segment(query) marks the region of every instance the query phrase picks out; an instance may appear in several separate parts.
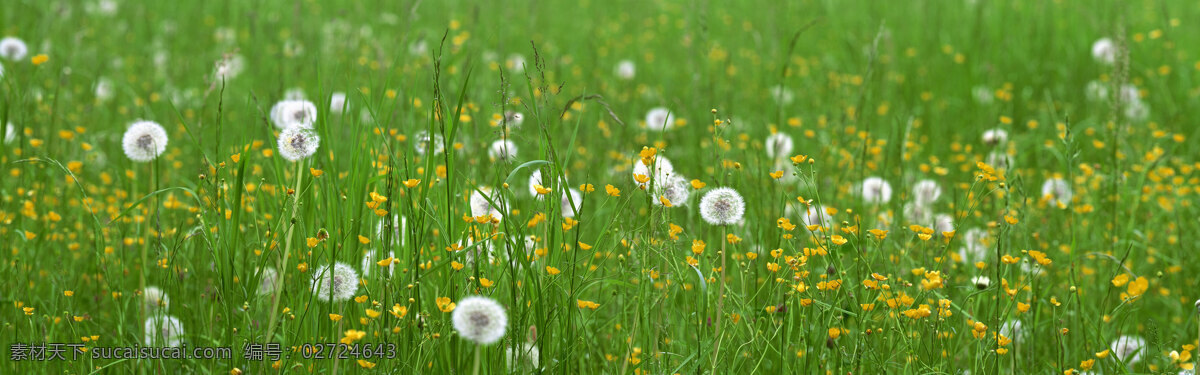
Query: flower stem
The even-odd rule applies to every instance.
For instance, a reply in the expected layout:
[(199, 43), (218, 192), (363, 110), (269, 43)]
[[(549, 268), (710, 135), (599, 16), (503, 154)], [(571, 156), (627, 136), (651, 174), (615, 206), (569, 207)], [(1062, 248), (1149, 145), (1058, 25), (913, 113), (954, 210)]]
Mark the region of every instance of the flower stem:
[(482, 345), (477, 344), (476, 349), (473, 368), (472, 375), (478, 375), (479, 373), (481, 361)]
[(720, 345), (723, 316), (723, 312), (724, 292), (726, 280), (726, 258), (727, 260), (726, 248), (728, 233), (728, 226), (723, 226), (723, 232), (724, 236), (720, 239), (721, 243), (721, 250), (719, 255), (721, 259), (721, 263), (720, 282), (718, 292), (718, 300), (716, 320), (715, 340), (713, 354), (713, 361), (712, 365), (715, 372)]
[(279, 315), (277, 312), (282, 294), (281, 292), (287, 269), (287, 263), (290, 253), (293, 232), (296, 225), (295, 221), (298, 211), (298, 204), (302, 181), (304, 161), (296, 162), (296, 181), (293, 194), (293, 204), (292, 211), (287, 233), (285, 239), (284, 254), (279, 263), (278, 268), (278, 273), (275, 284), (272, 307), (270, 311), (271, 317), (269, 321), (268, 329), (266, 338), (269, 343), (273, 336)]

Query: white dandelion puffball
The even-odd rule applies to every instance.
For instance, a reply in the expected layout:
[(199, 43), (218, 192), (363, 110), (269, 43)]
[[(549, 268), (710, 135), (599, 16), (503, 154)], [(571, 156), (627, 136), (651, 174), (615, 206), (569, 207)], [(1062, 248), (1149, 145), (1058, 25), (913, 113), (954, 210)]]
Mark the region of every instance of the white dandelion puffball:
[(338, 262), (331, 267), (328, 265), (320, 266), (313, 275), (311, 290), (318, 299), (323, 301), (336, 303), (346, 301), (352, 298), (358, 289), (359, 283), (359, 277), (357, 272), (350, 266), (344, 263)]
[(830, 217), (828, 209), (822, 205), (814, 205), (807, 208), (805, 215), (803, 218), (803, 222), (806, 226), (811, 225), (819, 225), (823, 227), (830, 227), (832, 218)]
[(745, 202), (742, 196), (736, 191), (727, 187), (720, 187), (707, 192), (701, 199), (699, 208), (701, 216), (705, 221), (712, 225), (724, 225), (735, 224), (741, 221), (745, 211)]
[(1144, 349), (1146, 345), (1146, 341), (1142, 338), (1137, 336), (1123, 335), (1114, 340), (1110, 346), (1113, 355), (1128, 364), (1132, 364), (1141, 360)]
[[(672, 207), (679, 207), (686, 206), (690, 195), (691, 186), (687, 179), (681, 176), (673, 176), (659, 184), (656, 189), (659, 191), (659, 197), (664, 198), (671, 203)], [(660, 206), (663, 205), (662, 199), (654, 199), (653, 203)]]
[(28, 53), (28, 48), (25, 42), (15, 37), (6, 37), (0, 40), (0, 57), (13, 61), (23, 60)]
[(278, 140), (279, 154), (289, 161), (298, 161), (313, 155), (319, 146), (320, 138), (312, 130), (297, 126), (293, 126), (285, 129), (280, 133)]
[(788, 157), (791, 153), (794, 147), (794, 139), (787, 134), (779, 132), (771, 135), (765, 140), (765, 149), (768, 156), (772, 158), (777, 159)]
[(518, 73), (524, 72), (526, 68), (526, 60), (524, 56), (519, 54), (511, 54), (506, 61), (506, 68), (511, 71)]
[(630, 80), (634, 78), (636, 74), (636, 67), (634, 62), (630, 60), (621, 60), (616, 66), (615, 70), (615, 74), (619, 79), (626, 80)]
[(990, 284), (990, 279), (985, 276), (976, 276), (971, 279), (971, 283), (978, 289), (987, 289)]
[(986, 131), (981, 136), (983, 143), (992, 146), (994, 146), (1005, 143), (1008, 139), (1008, 134), (1005, 130), (997, 128), (993, 128)]
[(147, 319), (144, 324), (144, 342), (146, 346), (155, 347), (178, 347), (181, 343), (184, 334), (182, 322), (178, 319), (172, 316), (154, 316)]
[(509, 372), (532, 373), (535, 369), (539, 368), (539, 362), (540, 352), (538, 348), (532, 344), (525, 343), (516, 348), (510, 347), (506, 349), (505, 357), (507, 361)]
[(1073, 193), (1068, 182), (1060, 178), (1051, 178), (1044, 182), (1041, 191), (1043, 197), (1048, 199), (1050, 204), (1057, 206), (1066, 207), (1070, 202), (1073, 196)]
[(959, 249), (959, 254), (963, 259), (964, 262), (969, 264), (975, 261), (980, 261), (985, 259), (988, 255), (987, 253), (990, 247), (989, 241), (989, 236), (986, 230), (978, 228), (973, 228), (966, 231), (962, 237), (963, 247)]
[(1148, 119), (1150, 112), (1148, 105), (1141, 101), (1137, 100), (1128, 103), (1124, 109), (1123, 113), (1125, 118), (1133, 122), (1143, 122)]
[(578, 213), (579, 208), (582, 206), (582, 196), (580, 192), (574, 188), (570, 188), (567, 192), (569, 194), (563, 194), (561, 198), (561, 210), (563, 218), (574, 218)]
[(239, 75), (244, 68), (245, 61), (243, 57), (236, 54), (231, 56), (227, 56), (216, 63), (214, 74), (215, 78), (218, 82), (231, 80)]
[(663, 131), (670, 130), (674, 125), (675, 119), (671, 111), (664, 107), (657, 107), (648, 111), (645, 120), (647, 128), (654, 131)]
[(913, 185), (912, 189), (914, 202), (920, 205), (928, 205), (933, 203), (942, 195), (942, 190), (936, 182), (928, 179), (924, 179), (919, 181)]
[(469, 203), (472, 217), (490, 216), (497, 222), (501, 221), (504, 216), (502, 212), (497, 207), (493, 206), (492, 202), (499, 203), (499, 195), (495, 193), (495, 190), (490, 187), (484, 186), (472, 193), (469, 199)]
[(1008, 169), (1012, 164), (1012, 158), (1006, 154), (998, 150), (990, 152), (985, 160), (986, 164), (993, 167), (997, 169)]
[(1092, 80), (1085, 87), (1085, 96), (1090, 101), (1102, 101), (1109, 97), (1109, 89), (1108, 85), (1096, 80)]
[[(641, 159), (635, 159), (631, 177), (635, 183), (637, 183), (639, 187), (644, 188), (651, 184), (657, 187), (664, 184), (675, 174), (673, 165), (670, 160), (660, 155), (655, 157), (653, 164), (654, 173), (651, 173), (651, 167), (643, 163)], [(643, 183), (638, 181), (639, 176), (650, 179)]]
[(864, 200), (869, 203), (878, 204), (885, 204), (890, 201), (892, 193), (892, 189), (889, 183), (885, 180), (879, 177), (868, 177), (861, 183), (859, 191)]
[[(377, 252), (374, 250), (369, 250), (364, 256), (362, 262), (362, 276), (365, 277), (369, 276), (373, 268), (379, 267), (378, 262), (387, 259), (394, 258), (394, 252), (388, 252), (388, 256), (385, 258), (376, 257)], [(395, 264), (398, 262), (393, 261), (386, 267), (388, 276), (392, 276), (394, 273)]]
[(524, 119), (523, 113), (511, 111), (506, 111), (503, 118), (505, 122), (497, 125), (502, 125), (506, 124), (507, 126), (516, 128), (522, 126)]
[(499, 303), (490, 298), (479, 296), (470, 296), (458, 301), (451, 317), (454, 328), (462, 338), (483, 345), (488, 345), (498, 342), (505, 334), (507, 328), (508, 320), (505, 310)]
[(1127, 103), (1140, 102), (1141, 100), (1141, 93), (1136, 85), (1127, 83), (1122, 86), (1119, 91), (1120, 99), (1123, 102)]
[(432, 155), (438, 155), (445, 151), (444, 138), (439, 134), (431, 134), (427, 131), (424, 130), (417, 133), (415, 137), (414, 148), (416, 153), (420, 155), (424, 155), (431, 150), (428, 149), (432, 146)]
[(148, 162), (155, 159), (165, 151), (168, 141), (168, 137), (166, 132), (160, 124), (154, 122), (145, 120), (135, 122), (129, 126), (123, 137), (122, 144), (124, 151), (128, 158), (136, 162)]
[(114, 94), (113, 85), (111, 81), (107, 78), (100, 78), (95, 82), (94, 94), (96, 99), (100, 101), (106, 101), (112, 98)]
[(1000, 328), (999, 334), (1004, 336), (1019, 344), (1027, 334), (1027, 331), (1023, 329), (1023, 323), (1019, 320), (1013, 320), (1003, 323)]
[(152, 313), (161, 309), (167, 309), (169, 306), (169, 298), (165, 292), (159, 288), (154, 286), (147, 286), (142, 294), (145, 307), (145, 311)]
[(4, 143), (7, 144), (11, 143), (16, 140), (17, 136), (17, 131), (16, 126), (10, 122), (7, 123), (4, 137)]
[(931, 207), (927, 204), (923, 204), (916, 201), (906, 203), (903, 209), (904, 216), (908, 223), (918, 223), (916, 224), (926, 225), (933, 220), (934, 214)]
[(529, 194), (534, 197), (540, 200), (542, 196), (538, 194), (538, 193), (535, 187), (540, 185), (544, 188), (549, 188), (545, 182), (543, 182), (541, 170), (534, 170), (531, 174), (528, 182), (528, 186)]
[(994, 100), (994, 95), (991, 89), (986, 86), (977, 86), (972, 89), (972, 96), (977, 103), (986, 105), (987, 104), (991, 104)]
[(270, 117), (275, 126), (280, 129), (285, 129), (289, 127), (298, 126), (304, 128), (312, 128), (316, 122), (317, 116), (317, 108), (313, 103), (302, 99), (285, 99), (275, 104), (270, 111)]
[(347, 108), (347, 95), (343, 92), (335, 92), (331, 94), (330, 103), (330, 112), (340, 114)]
[(794, 99), (794, 94), (791, 90), (781, 86), (776, 85), (770, 88), (770, 93), (773, 100), (777, 103), (786, 105), (792, 103)]
[(260, 280), (256, 293), (260, 296), (270, 295), (277, 291), (279, 285), (277, 285), (278, 279), (278, 272), (273, 268), (262, 269)]
[(950, 232), (955, 230), (953, 217), (948, 214), (937, 214), (934, 218), (932, 229), (934, 229), (936, 233)]
[(1106, 64), (1113, 64), (1116, 58), (1117, 48), (1116, 44), (1109, 38), (1102, 38), (1093, 43), (1091, 51), (1093, 58), (1097, 61)]
[(505, 139), (493, 141), (488, 150), (488, 154), (491, 159), (497, 161), (510, 161), (515, 159), (517, 154), (517, 148), (514, 142)]

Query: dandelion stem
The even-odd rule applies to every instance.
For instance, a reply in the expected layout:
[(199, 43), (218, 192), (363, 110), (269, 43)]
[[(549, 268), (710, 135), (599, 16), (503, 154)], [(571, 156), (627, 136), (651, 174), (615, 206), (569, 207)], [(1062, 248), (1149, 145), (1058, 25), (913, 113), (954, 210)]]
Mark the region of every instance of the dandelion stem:
[(271, 317), (269, 321), (268, 329), (266, 339), (271, 341), (275, 330), (279, 315), (277, 312), (282, 294), (282, 289), (283, 283), (287, 270), (287, 263), (290, 253), (293, 232), (296, 224), (295, 222), (298, 211), (298, 204), (303, 173), (303, 169), (304, 161), (296, 162), (296, 181), (293, 196), (293, 205), (291, 217), (285, 239), (284, 254), (279, 263), (278, 267), (278, 275), (275, 284), (272, 307), (270, 311)]
[(726, 248), (728, 233), (728, 225), (723, 225), (723, 237), (720, 239), (721, 243), (721, 250), (719, 255), (721, 259), (721, 269), (720, 282), (718, 290), (718, 300), (716, 320), (715, 339), (713, 354), (713, 368), (715, 373), (715, 369), (719, 352), (723, 315), (723, 309), (724, 293), (726, 278), (726, 258), (727, 260)]
[(476, 349), (473, 368), (472, 375), (478, 375), (479, 373), (481, 361), (482, 345), (476, 344)]

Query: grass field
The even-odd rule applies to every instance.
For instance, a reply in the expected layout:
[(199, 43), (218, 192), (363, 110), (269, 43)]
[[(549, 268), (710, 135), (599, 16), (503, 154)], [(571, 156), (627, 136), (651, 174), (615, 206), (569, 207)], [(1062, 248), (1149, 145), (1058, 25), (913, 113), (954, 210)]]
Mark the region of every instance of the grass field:
[[(798, 374), (1191, 373), (1198, 343), (1199, 229), (1200, 6), (1195, 0), (1069, 1), (376, 1), (8, 1), (0, 4), (0, 38), (0, 91), (0, 174), (0, 317), (1, 373), (311, 373)], [(191, 358), (111, 358), (125, 347), (182, 350)]]

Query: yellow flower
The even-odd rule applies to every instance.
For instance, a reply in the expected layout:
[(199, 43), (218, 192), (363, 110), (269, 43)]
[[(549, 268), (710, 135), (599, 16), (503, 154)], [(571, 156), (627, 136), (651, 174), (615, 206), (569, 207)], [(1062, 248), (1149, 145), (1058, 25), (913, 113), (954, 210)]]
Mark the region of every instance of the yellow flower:
[(360, 367), (368, 369), (374, 368), (377, 364), (362, 359), (358, 359), (357, 362)]
[(785, 173), (781, 170), (779, 170), (768, 174), (774, 179), (780, 179), (784, 174)]
[(361, 244), (368, 244), (370, 243), (370, 239), (364, 236), (360, 235), (359, 234), (358, 239)]
[(322, 176), (324, 172), (321, 170), (320, 169), (310, 168), (310, 174), (314, 177), (320, 177)]
[(557, 275), (561, 272), (560, 270), (556, 268), (551, 266), (547, 266), (546, 269), (547, 273), (552, 276)]
[(836, 245), (841, 245), (846, 243), (847, 239), (839, 235), (834, 235), (831, 237), (831, 241)]
[(691, 186), (695, 189), (700, 189), (705, 188), (706, 184), (697, 179), (694, 179), (690, 181)]
[(342, 315), (336, 314), (331, 313), (330, 315), (329, 313), (329, 317), (331, 321), (339, 321), (342, 319)]
[(420, 184), (421, 180), (417, 179), (409, 179), (403, 182), (403, 183), (406, 187), (410, 188), (414, 188)]
[(669, 199), (664, 196), (660, 196), (659, 199), (661, 204), (665, 207), (673, 207), (673, 205), (670, 201)]
[(584, 308), (588, 309), (595, 310), (600, 306), (599, 304), (591, 301), (581, 300), (581, 299), (576, 301), (579, 308), (583, 309)]
[(31, 59), (32, 62), (35, 66), (40, 65), (48, 61), (49, 57), (45, 54), (38, 54)]
[(438, 297), (435, 302), (440, 311), (445, 312), (443, 313), (448, 313), (454, 310), (457, 305), (447, 297)]
[(310, 237), (311, 238), (307, 238), (307, 246), (311, 248), (315, 247), (319, 244), (320, 240), (319, 239)]
[(544, 195), (549, 194), (552, 190), (545, 187), (539, 184), (534, 184), (534, 188), (538, 195)]
[(605, 186), (606, 192), (609, 195), (615, 197), (619, 197), (620, 195), (620, 190), (612, 185), (610, 184), (609, 184)]

